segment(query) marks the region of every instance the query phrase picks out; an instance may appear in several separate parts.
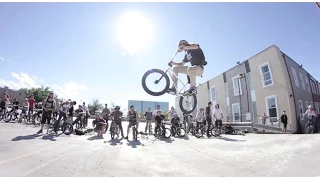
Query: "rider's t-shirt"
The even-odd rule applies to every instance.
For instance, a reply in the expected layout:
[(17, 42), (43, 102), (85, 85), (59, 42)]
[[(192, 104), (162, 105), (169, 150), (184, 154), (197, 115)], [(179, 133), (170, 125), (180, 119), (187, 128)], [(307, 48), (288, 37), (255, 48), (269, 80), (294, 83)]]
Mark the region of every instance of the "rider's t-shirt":
[[(54, 108), (54, 100), (50, 100), (48, 98), (44, 106), (47, 108)], [(53, 111), (51, 110), (47, 110), (49, 111), (45, 111), (49, 113)]]
[(162, 120), (165, 119), (165, 116), (161, 114), (162, 115), (156, 115), (155, 117), (155, 121), (159, 124), (161, 124)]
[(19, 109), (18, 104), (19, 106), (19, 102), (18, 101), (14, 101), (13, 104), (15, 109)]
[(172, 118), (171, 123), (175, 125), (179, 125), (180, 121), (180, 118), (178, 117), (174, 118)]
[(134, 111), (129, 111), (128, 113), (129, 121), (133, 121), (136, 120), (137, 116), (136, 112)]
[(183, 62), (188, 63), (186, 62), (190, 62), (192, 66), (197, 65), (201, 65), (202, 62), (205, 61), (205, 57), (203, 52), (201, 48), (200, 47), (197, 49), (191, 50), (187, 50), (185, 53), (185, 58), (184, 56)]

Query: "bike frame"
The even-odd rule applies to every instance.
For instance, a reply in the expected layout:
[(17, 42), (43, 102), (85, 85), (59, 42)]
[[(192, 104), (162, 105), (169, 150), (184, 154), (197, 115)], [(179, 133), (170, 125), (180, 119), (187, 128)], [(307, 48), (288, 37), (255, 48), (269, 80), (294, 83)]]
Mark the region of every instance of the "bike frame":
[[(172, 82), (172, 75), (176, 77), (178, 81), (183, 87), (177, 92), (179, 93), (174, 96), (182, 96), (183, 93), (182, 92), (186, 90), (186, 87), (188, 83), (185, 83), (173, 72), (172, 67), (170, 67), (164, 72), (167, 74), (169, 74), (169, 77)], [(178, 87), (173, 84), (173, 86), (176, 87), (174, 88), (178, 90)], [(161, 80), (162, 76), (161, 78), (158, 80)]]

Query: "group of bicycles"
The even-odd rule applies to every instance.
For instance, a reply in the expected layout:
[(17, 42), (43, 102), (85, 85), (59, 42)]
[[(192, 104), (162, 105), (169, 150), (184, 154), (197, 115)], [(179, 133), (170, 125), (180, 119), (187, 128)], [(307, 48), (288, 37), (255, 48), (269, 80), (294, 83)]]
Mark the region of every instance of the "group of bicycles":
[[(35, 126), (40, 125), (40, 122), (43, 114), (38, 112), (42, 110), (40, 109), (36, 109), (32, 112), (34, 113), (29, 115), (27, 111), (19, 113), (17, 108), (14, 105), (11, 110), (1, 110), (0, 113), (0, 121), (2, 120), (7, 123), (14, 121), (18, 122), (19, 123), (30, 124), (37, 125)], [(20, 108), (20, 107), (21, 106), (17, 107)]]

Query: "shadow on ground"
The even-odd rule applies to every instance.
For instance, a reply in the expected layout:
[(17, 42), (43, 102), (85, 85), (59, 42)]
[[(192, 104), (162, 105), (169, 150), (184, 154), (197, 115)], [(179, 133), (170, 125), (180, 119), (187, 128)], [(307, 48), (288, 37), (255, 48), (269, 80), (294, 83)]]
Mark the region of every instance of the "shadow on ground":
[(142, 145), (140, 146), (145, 146), (139, 141), (141, 140), (134, 141), (136, 140), (131, 140), (133, 141), (129, 141), (128, 140), (127, 145), (132, 147), (133, 148), (137, 148), (137, 146)]
[(99, 140), (104, 139), (103, 136), (99, 136), (95, 135), (95, 136), (90, 137), (86, 140), (94, 141), (92, 140)]
[(55, 139), (55, 134), (54, 134), (50, 133), (52, 134), (47, 134), (42, 137), (43, 140), (58, 141)]
[(38, 137), (43, 136), (39, 134), (29, 134), (31, 135), (19, 136), (18, 136), (12, 139), (11, 141), (15, 141), (26, 140), (36, 139)]
[(114, 140), (104, 141), (106, 142), (104, 143), (109, 142), (110, 145), (113, 146), (121, 145), (124, 144), (120, 141), (123, 139), (112, 139)]
[(228, 137), (222, 136), (219, 137), (215, 139), (218, 139), (232, 142), (244, 142), (247, 140), (241, 140), (233, 139)]

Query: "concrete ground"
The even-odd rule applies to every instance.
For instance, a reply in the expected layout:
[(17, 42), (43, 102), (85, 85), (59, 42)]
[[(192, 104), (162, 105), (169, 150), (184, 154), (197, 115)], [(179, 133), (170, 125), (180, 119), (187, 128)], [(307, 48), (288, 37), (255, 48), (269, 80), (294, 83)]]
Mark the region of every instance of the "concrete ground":
[[(108, 176), (320, 176), (320, 135), (316, 134), (309, 135), (255, 134), (249, 134), (242, 136), (222, 135), (222, 137), (209, 139), (205, 138), (198, 139), (192, 136), (187, 136), (183, 138), (174, 138), (157, 140), (152, 136), (140, 136), (138, 142), (123, 140), (110, 140), (110, 134), (104, 135), (104, 139), (99, 139), (92, 136), (62, 135), (56, 136), (51, 134), (35, 135), (39, 128), (32, 125), (23, 125), (16, 123), (5, 123), (0, 120), (0, 176)], [(140, 130), (144, 128), (144, 124), (140, 123)]]

